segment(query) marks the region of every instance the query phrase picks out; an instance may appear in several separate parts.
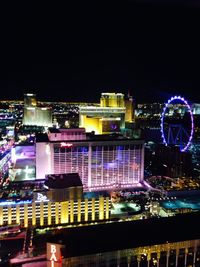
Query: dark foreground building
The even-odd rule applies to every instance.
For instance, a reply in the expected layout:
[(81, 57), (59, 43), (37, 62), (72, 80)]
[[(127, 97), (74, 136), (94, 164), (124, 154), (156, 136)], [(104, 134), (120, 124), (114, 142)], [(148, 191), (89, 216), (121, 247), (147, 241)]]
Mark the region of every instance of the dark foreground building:
[(145, 220), (111, 223), (79, 227), (80, 228), (57, 229), (50, 233), (36, 235), (33, 243), (37, 250), (47, 252), (47, 266), (68, 266), (72, 267), (77, 266), (114, 266), (127, 266), (131, 267), (154, 266), (178, 266), (200, 266), (200, 241), (199, 243), (200, 233), (199, 228), (200, 212), (190, 214), (184, 214), (166, 218), (154, 218)]
[(156, 146), (155, 155), (154, 165), (156, 175), (162, 175), (174, 178), (181, 177), (190, 177), (192, 174), (192, 160), (191, 153), (189, 152), (181, 152), (179, 147), (173, 146), (166, 146), (162, 144)]

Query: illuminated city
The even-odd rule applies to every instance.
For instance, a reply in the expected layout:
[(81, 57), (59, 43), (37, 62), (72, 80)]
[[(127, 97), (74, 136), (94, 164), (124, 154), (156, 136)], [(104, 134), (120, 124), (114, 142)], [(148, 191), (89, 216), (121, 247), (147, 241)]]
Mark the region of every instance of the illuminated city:
[[(42, 11), (42, 2), (39, 8), (30, 7), (30, 12), (23, 7), (19, 12), (19, 2), (13, 13), (9, 7), (9, 14), (4, 21), (1, 34), (1, 43), (8, 42), (2, 50), (0, 83), (0, 267), (200, 267), (200, 101), (199, 92), (200, 84), (199, 67), (200, 45), (198, 36), (200, 20), (198, 1), (190, 1), (124, 0), (105, 4), (101, 1), (76, 3), (73, 8), (54, 4), (51, 11), (50, 2)], [(23, 23), (18, 23), (19, 17)]]
[[(171, 261), (180, 262), (182, 256), (186, 262), (196, 263), (199, 250), (198, 240), (190, 241), (175, 238), (173, 242), (168, 245), (162, 242), (158, 250), (144, 242), (130, 254), (131, 245), (126, 246), (118, 253), (111, 242), (106, 250), (97, 246), (93, 249), (81, 253), (81, 259), (76, 252), (73, 257), (64, 256), (67, 252), (65, 248), (64, 236), (68, 233), (75, 239), (79, 237), (73, 233), (74, 226), (80, 233), (86, 231), (90, 239), (90, 227), (101, 227), (106, 229), (97, 231), (113, 231), (119, 227), (143, 229), (143, 221), (153, 225), (153, 220), (158, 219), (158, 225), (171, 218), (182, 216), (187, 222), (189, 216), (198, 216), (200, 208), (200, 184), (197, 154), (198, 132), (197, 121), (199, 116), (182, 96), (173, 96), (166, 104), (160, 103), (151, 104), (151, 108), (147, 109), (148, 104), (139, 104), (134, 106), (133, 102), (127, 107), (130, 114), (126, 116), (125, 95), (120, 93), (101, 93), (101, 101), (106, 107), (106, 114), (100, 106), (94, 103), (56, 103), (51, 102), (39, 104), (47, 107), (53, 113), (48, 125), (40, 120), (39, 124), (33, 122), (33, 116), (29, 119), (21, 101), (6, 102), (2, 101), (1, 105), (8, 106), (12, 105), (12, 110), (7, 109), (2, 118), (1, 173), (1, 195), (0, 208), (1, 242), (9, 242), (14, 238), (20, 243), (17, 251), (12, 247), (13, 256), (10, 260), (10, 266), (34, 261), (38, 258), (48, 266), (61, 264), (57, 258), (62, 248), (62, 266), (68, 266), (69, 262), (74, 266), (78, 266), (83, 260), (88, 267), (92, 261), (102, 261), (102, 266), (112, 261), (134, 266), (152, 262), (153, 266), (158, 266), (158, 262), (165, 264)], [(63, 107), (67, 107), (66, 120), (72, 122), (63, 124), (55, 123), (55, 112)], [(123, 115), (118, 128), (112, 126), (114, 122), (111, 113), (120, 105), (123, 109)], [(30, 94), (24, 94), (25, 107), (37, 104), (36, 95)], [(172, 250), (180, 250), (184, 249), (191, 249), (191, 256), (177, 254), (171, 255)], [(83, 124), (83, 110), (91, 120), (89, 126)], [(100, 123), (104, 117), (110, 118), (106, 126), (108, 130), (98, 130), (106, 128)], [(63, 244), (59, 244), (56, 237), (59, 233), (63, 235)], [(178, 132), (173, 130), (170, 137), (163, 136), (172, 130), (173, 125), (177, 126)], [(182, 126), (187, 133), (186, 138), (177, 136), (181, 133)], [(97, 255), (98, 249), (105, 251), (101, 259)], [(42, 241), (38, 245), (38, 240), (42, 234)], [(157, 115), (152, 119), (151, 111)], [(172, 134), (176, 136), (170, 144)], [(186, 242), (193, 242), (191, 247)], [(76, 127), (73, 123), (73, 117), (76, 122)], [(152, 236), (150, 241), (155, 244)], [(97, 119), (100, 128), (97, 128)]]

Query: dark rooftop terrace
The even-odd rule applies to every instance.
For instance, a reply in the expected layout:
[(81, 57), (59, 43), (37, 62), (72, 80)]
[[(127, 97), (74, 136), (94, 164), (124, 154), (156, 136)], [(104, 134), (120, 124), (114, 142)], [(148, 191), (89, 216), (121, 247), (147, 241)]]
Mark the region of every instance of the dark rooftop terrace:
[(50, 188), (48, 189), (61, 189), (73, 187), (82, 186), (82, 182), (78, 173), (68, 173), (66, 174), (54, 174), (46, 175), (45, 179), (45, 183), (44, 184)]

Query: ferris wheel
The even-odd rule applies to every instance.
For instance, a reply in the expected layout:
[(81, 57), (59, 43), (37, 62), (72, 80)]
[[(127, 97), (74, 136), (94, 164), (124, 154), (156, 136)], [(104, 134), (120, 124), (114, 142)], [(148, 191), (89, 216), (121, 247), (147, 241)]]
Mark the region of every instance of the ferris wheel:
[(187, 101), (183, 97), (179, 96), (174, 96), (169, 99), (165, 104), (162, 112), (161, 119), (161, 130), (162, 140), (163, 142), (166, 146), (171, 145), (179, 146), (180, 147), (180, 151), (182, 152), (186, 151), (189, 147), (191, 143), (193, 135), (194, 129), (194, 123), (193, 114), (190, 106)]

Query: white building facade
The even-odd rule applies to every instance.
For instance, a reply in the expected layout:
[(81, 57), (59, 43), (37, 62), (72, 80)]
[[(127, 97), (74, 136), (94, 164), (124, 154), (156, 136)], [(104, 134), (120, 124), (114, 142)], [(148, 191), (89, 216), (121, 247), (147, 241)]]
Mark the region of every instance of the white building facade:
[(138, 185), (143, 181), (144, 165), (144, 144), (142, 140), (120, 139), (114, 138), (116, 139), (104, 140), (70, 140), (41, 142), (37, 139), (36, 146), (36, 179), (42, 179), (48, 174), (79, 173), (81, 179), (84, 187), (84, 189), (95, 190), (132, 187)]

